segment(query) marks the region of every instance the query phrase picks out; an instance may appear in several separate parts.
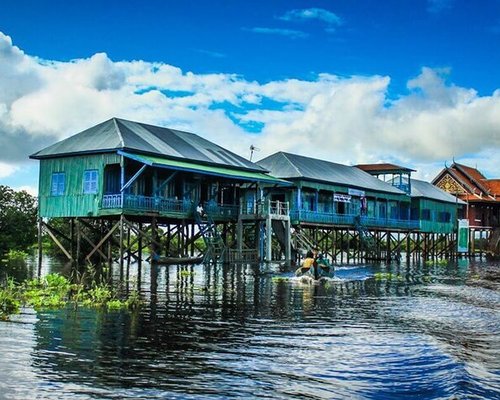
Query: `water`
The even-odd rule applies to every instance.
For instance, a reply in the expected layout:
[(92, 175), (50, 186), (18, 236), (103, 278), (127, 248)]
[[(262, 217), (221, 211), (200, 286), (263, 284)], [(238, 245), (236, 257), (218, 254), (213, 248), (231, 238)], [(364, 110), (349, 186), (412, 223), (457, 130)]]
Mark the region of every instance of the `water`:
[[(194, 266), (181, 275), (178, 267), (159, 266), (152, 285), (149, 268), (143, 268), (141, 288), (147, 305), (137, 313), (66, 309), (36, 312), (27, 308), (10, 322), (0, 323), (0, 398), (13, 399), (45, 398), (52, 399), (76, 398), (121, 399), (131, 398), (188, 399), (262, 398), (283, 399), (469, 399), (500, 399), (500, 264), (461, 262), (446, 266), (364, 266), (338, 268), (335, 279), (313, 284), (303, 283), (288, 273), (254, 274), (251, 268)], [(49, 261), (43, 271), (67, 271), (64, 267)], [(33, 273), (33, 267), (17, 270), (20, 279)], [(137, 286), (137, 271), (132, 267), (130, 287)]]

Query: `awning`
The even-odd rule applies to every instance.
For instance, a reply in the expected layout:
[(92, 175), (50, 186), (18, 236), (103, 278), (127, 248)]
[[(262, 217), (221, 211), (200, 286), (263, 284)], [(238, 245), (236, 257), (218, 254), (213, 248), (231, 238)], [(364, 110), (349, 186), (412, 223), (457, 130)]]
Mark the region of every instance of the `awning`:
[(235, 179), (254, 182), (260, 182), (278, 185), (292, 185), (289, 182), (263, 173), (251, 171), (240, 170), (232, 168), (209, 165), (204, 165), (186, 161), (175, 160), (158, 157), (139, 154), (135, 154), (122, 151), (118, 151), (118, 154), (125, 157), (150, 166), (190, 172)]

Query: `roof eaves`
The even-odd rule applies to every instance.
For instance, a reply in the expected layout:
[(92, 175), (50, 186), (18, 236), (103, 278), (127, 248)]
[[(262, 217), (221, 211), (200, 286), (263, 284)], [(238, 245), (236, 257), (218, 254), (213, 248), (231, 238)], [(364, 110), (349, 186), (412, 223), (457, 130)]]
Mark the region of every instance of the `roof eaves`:
[(254, 169), (246, 167), (236, 166), (218, 163), (209, 162), (200, 160), (193, 160), (182, 157), (169, 156), (160, 154), (154, 152), (140, 151), (133, 148), (123, 147), (122, 149), (118, 149), (118, 154), (121, 154), (123, 152), (134, 154), (150, 156), (161, 158), (168, 160), (173, 160), (186, 162), (190, 162), (202, 165), (229, 168), (242, 171), (254, 172), (266, 174), (270, 172), (265, 169)]
[(109, 148), (109, 149), (87, 150), (86, 151), (72, 152), (54, 154), (42, 155), (36, 155), (39, 153), (35, 153), (29, 156), (30, 159), (36, 159), (40, 160), (43, 159), (60, 158), (72, 156), (78, 156), (96, 154), (110, 153), (114, 153), (118, 150), (115, 148)]
[[(484, 193), (489, 195), (489, 190), (482, 185), (478, 180), (471, 176), (471, 174), (463, 167), (472, 168), (456, 163), (455, 162), (455, 167), (462, 173)], [(478, 173), (480, 173), (479, 170)]]

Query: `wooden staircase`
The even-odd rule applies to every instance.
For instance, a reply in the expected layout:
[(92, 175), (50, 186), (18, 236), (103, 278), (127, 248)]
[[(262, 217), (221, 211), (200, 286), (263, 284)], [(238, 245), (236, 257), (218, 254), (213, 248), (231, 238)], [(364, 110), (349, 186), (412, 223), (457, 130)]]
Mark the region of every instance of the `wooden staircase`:
[(213, 219), (209, 213), (203, 213), (203, 215), (195, 211), (194, 214), (197, 226), (206, 246), (206, 250), (204, 256), (204, 262), (214, 261), (213, 262), (223, 261), (227, 250), (227, 248), (221, 236)]

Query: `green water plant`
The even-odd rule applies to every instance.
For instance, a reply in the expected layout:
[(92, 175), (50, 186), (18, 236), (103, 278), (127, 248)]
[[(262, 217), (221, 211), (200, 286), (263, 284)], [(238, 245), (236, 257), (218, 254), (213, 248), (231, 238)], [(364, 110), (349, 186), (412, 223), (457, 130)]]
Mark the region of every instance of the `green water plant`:
[(194, 276), (197, 274), (193, 271), (191, 271), (183, 269), (183, 270), (180, 271), (180, 276), (183, 277), (187, 277)]
[(0, 320), (8, 320), (10, 315), (19, 313), (21, 304), (20, 300), (18, 298), (16, 288), (13, 280), (8, 278), (5, 288), (0, 289)]
[(397, 274), (389, 272), (376, 272), (374, 275), (374, 279), (378, 281), (386, 280), (395, 281), (402, 281), (405, 279), (404, 278), (401, 274)]
[(32, 279), (17, 285), (10, 279), (2, 290), (0, 288), (0, 319), (6, 320), (11, 315), (19, 312), (20, 306), (30, 306), (36, 309), (59, 308), (69, 305), (76, 307), (90, 307), (117, 310), (118, 309), (136, 309), (143, 303), (137, 291), (132, 291), (126, 297), (121, 297), (118, 292), (107, 283), (94, 281), (88, 286), (83, 283), (73, 283), (65, 277), (59, 274), (50, 274), (42, 278)]

